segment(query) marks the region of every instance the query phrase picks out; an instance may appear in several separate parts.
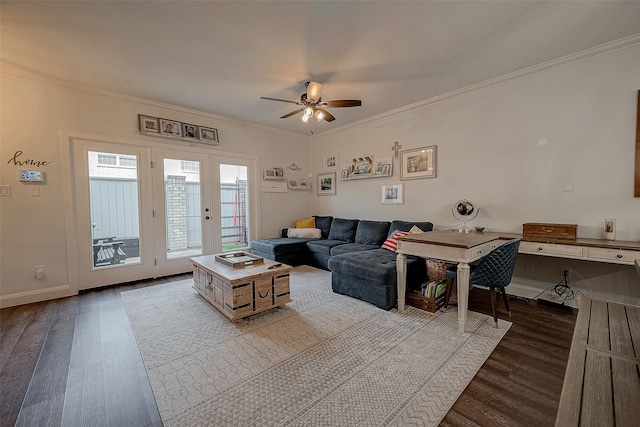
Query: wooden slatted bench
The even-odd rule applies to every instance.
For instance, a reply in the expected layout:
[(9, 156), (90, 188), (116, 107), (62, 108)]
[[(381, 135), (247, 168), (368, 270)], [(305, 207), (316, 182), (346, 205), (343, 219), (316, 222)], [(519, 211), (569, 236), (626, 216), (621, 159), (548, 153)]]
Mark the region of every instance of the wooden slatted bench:
[(583, 297), (581, 303), (577, 318), (555, 424), (558, 427), (583, 426), (640, 426), (640, 307), (609, 302)]

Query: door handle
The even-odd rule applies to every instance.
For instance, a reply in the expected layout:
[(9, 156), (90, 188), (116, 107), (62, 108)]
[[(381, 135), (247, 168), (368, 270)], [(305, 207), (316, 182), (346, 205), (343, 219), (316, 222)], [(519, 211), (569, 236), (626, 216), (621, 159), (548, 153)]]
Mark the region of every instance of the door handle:
[(206, 221), (207, 220), (210, 220), (210, 216), (205, 216)]

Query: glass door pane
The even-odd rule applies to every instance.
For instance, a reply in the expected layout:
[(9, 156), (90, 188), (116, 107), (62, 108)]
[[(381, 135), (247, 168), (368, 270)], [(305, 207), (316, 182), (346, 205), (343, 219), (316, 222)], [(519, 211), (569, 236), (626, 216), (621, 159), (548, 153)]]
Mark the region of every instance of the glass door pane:
[(249, 240), (249, 190), (247, 178), (248, 166), (225, 164), (220, 164), (220, 191), (221, 225), (221, 242), (222, 250), (225, 251), (248, 248)]
[(194, 152), (156, 149), (152, 151), (153, 165), (154, 197), (155, 267), (156, 274), (160, 276), (189, 271), (193, 268), (189, 258), (211, 253), (213, 239), (212, 235), (210, 167), (210, 155)]
[(87, 151), (89, 187), (92, 257), (92, 269), (121, 266), (125, 264), (134, 264), (140, 262), (140, 215), (138, 203), (138, 155), (107, 152)]
[(166, 231), (166, 250), (168, 259), (197, 256), (203, 254), (202, 229), (201, 186), (200, 172), (201, 168), (201, 162), (181, 159), (163, 158)]

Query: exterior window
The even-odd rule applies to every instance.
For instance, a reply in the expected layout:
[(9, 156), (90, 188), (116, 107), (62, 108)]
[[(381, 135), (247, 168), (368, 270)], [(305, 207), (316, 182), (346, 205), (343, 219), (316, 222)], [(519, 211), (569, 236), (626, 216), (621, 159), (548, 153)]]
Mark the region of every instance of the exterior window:
[(127, 167), (136, 167), (137, 165), (137, 158), (134, 156), (121, 156), (123, 155), (119, 156), (119, 162), (120, 166)]
[(98, 156), (98, 164), (101, 165), (113, 165), (113, 166), (117, 165), (117, 159), (116, 155), (107, 154), (103, 154), (99, 153)]
[(190, 172), (199, 173), (199, 162), (185, 161), (181, 161), (181, 168), (182, 172)]

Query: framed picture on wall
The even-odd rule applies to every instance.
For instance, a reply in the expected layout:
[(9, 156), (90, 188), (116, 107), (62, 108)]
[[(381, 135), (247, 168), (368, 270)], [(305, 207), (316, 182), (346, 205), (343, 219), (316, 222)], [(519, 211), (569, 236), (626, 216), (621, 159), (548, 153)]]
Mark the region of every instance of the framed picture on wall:
[(318, 174), (318, 195), (336, 195), (336, 175), (335, 171), (330, 173), (326, 173)]
[(182, 134), (184, 139), (194, 140), (198, 140), (199, 138), (199, 127), (195, 125), (184, 123), (182, 123)]
[(181, 131), (181, 123), (176, 121), (165, 119), (160, 119), (160, 132), (162, 136), (173, 138), (179, 138), (182, 136)]
[(436, 178), (436, 145), (401, 151), (401, 180), (405, 180), (429, 178)]
[(213, 128), (209, 128), (200, 126), (199, 129), (199, 136), (200, 142), (217, 145), (219, 142), (218, 133), (217, 129)]
[(392, 185), (382, 185), (381, 188), (381, 204), (404, 204), (403, 189), (403, 184), (394, 184)]
[(139, 129), (141, 133), (154, 134), (159, 134), (160, 132), (159, 122), (158, 118), (139, 114)]
[(337, 170), (338, 168), (339, 160), (339, 156), (336, 154), (330, 154), (325, 157), (324, 158), (324, 170), (326, 171)]

